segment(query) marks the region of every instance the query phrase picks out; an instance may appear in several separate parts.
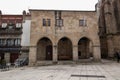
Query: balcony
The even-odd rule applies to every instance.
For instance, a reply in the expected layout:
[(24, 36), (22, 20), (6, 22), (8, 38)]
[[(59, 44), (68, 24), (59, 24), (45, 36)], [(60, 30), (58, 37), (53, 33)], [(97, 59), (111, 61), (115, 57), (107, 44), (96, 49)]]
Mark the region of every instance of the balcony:
[(21, 50), (21, 46), (1, 46), (0, 44), (0, 52), (20, 52)]
[(0, 48), (0, 52), (14, 52), (12, 53), (16, 52), (20, 52), (21, 50), (21, 48)]
[(22, 28), (9, 29), (6, 29), (0, 28), (0, 35), (20, 35), (24, 32), (22, 32)]

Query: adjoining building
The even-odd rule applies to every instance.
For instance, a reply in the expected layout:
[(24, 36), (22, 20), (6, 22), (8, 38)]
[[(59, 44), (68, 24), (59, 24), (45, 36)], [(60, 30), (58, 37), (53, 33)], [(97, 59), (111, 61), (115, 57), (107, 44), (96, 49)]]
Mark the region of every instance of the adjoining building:
[(88, 59), (92, 56), (95, 61), (100, 61), (101, 57), (100, 48), (100, 43), (98, 34), (99, 30), (98, 28), (96, 12), (94, 11), (81, 11), (63, 10), (42, 10), (30, 9), (31, 19), (30, 41), (30, 47), (29, 60), (29, 64), (30, 66), (48, 63), (48, 62), (53, 63), (55, 62), (56, 63), (60, 61), (78, 61), (82, 59)]
[[(23, 28), (29, 26), (30, 28), (30, 25), (26, 25), (28, 26), (24, 25), (26, 24), (26, 20), (25, 20), (26, 18), (26, 14), (20, 15), (16, 14), (18, 15), (4, 14), (2, 14), (1, 10), (0, 12), (0, 61), (4, 59), (4, 61), (5, 59), (7, 63), (14, 63), (16, 59), (17, 59), (21, 56), (25, 54), (21, 54), (27, 49), (22, 50), (22, 46), (25, 46), (22, 44), (21, 46), (21, 41), (22, 43), (24, 39), (22, 39), (23, 37), (22, 35), (26, 33), (23, 31), (25, 29)], [(29, 38), (26, 40), (29, 41)], [(27, 15), (28, 16), (30, 17), (30, 15)], [(29, 30), (28, 28), (27, 30)]]
[(8, 62), (10, 61), (12, 63), (17, 59), (20, 54), (21, 46), (21, 40), (22, 30), (22, 26), (23, 16), (21, 15), (6, 15), (0, 14), (0, 52), (1, 60), (4, 59)]
[(101, 32), (99, 32), (101, 47), (101, 52), (102, 58), (112, 58), (114, 57), (114, 53), (117, 51), (120, 51), (120, 41), (119, 43), (120, 39), (120, 0), (99, 0), (99, 11), (98, 9), (99, 13), (98, 11), (99, 15), (99, 23), (98, 21), (99, 25), (99, 31)]
[(21, 46), (22, 46), (21, 50), (22, 56), (21, 54), (20, 58), (28, 58), (29, 54), (30, 38), (30, 30), (31, 20), (31, 16), (28, 12), (27, 14), (26, 11), (23, 11), (23, 23), (22, 24), (23, 28), (22, 29), (23, 33), (21, 37)]

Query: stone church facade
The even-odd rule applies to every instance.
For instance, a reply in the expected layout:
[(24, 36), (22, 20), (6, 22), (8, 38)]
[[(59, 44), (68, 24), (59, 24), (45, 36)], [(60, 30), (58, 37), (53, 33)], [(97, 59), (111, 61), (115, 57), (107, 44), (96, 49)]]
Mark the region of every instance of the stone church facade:
[(114, 57), (114, 53), (117, 51), (120, 51), (120, 41), (119, 43), (120, 39), (120, 0), (100, 0), (98, 4), (99, 12), (98, 11), (99, 15), (99, 27), (100, 33), (99, 31), (101, 46), (101, 54), (103, 58)]
[(48, 62), (52, 63), (56, 63), (60, 61), (76, 61), (74, 62), (84, 59), (88, 59), (93, 56), (93, 60), (98, 61), (101, 59), (99, 35), (98, 34), (99, 30), (98, 29), (97, 19), (96, 12), (94, 11), (78, 11), (60, 10), (38, 10), (32, 9), (30, 10), (31, 18), (31, 23), (30, 40), (30, 44), (29, 61), (29, 65), (32, 66), (40, 64), (48, 63)]

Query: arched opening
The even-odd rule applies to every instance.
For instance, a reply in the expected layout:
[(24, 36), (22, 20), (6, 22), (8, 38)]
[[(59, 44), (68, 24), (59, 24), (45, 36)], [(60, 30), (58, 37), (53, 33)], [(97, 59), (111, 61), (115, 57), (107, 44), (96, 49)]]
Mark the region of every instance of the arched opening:
[(64, 37), (65, 38), (60, 39), (58, 43), (58, 60), (72, 60), (72, 54), (73, 56), (72, 51), (73, 53), (72, 48), (72, 43), (68, 38)]
[(80, 39), (78, 43), (78, 59), (90, 59), (88, 58), (93, 57), (92, 48), (92, 43), (88, 38), (84, 37)]
[(45, 37), (41, 39), (40, 39), (37, 45), (37, 61), (48, 60), (52, 60), (52, 56), (53, 52), (52, 49), (53, 51), (52, 47), (52, 43), (51, 40)]

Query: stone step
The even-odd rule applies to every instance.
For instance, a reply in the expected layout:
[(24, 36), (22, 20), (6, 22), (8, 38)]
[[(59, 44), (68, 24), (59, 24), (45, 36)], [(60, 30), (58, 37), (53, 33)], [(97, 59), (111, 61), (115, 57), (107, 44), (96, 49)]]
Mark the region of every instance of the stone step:
[(55, 62), (51, 61), (37, 61), (36, 66), (44, 66), (57, 64), (59, 65), (59, 64), (63, 65), (68, 64), (78, 64), (85, 63), (89, 63), (94, 62), (90, 59), (79, 59), (79, 60), (75, 62), (76, 61), (64, 61), (66, 60), (62, 61)]
[(37, 61), (36, 66), (43, 66), (52, 65), (54, 63), (51, 61)]

